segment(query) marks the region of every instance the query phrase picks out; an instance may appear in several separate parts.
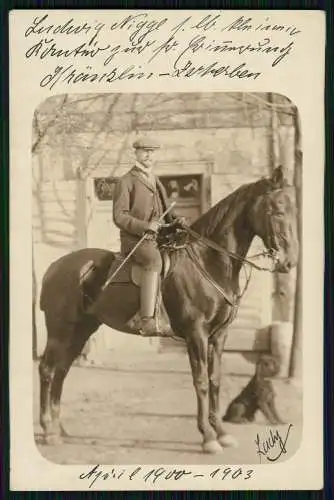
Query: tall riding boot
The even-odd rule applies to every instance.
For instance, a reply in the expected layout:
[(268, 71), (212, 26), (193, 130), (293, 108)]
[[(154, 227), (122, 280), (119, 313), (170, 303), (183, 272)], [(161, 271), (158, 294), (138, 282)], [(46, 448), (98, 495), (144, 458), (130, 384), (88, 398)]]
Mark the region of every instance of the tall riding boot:
[(159, 283), (160, 277), (158, 272), (144, 269), (142, 271), (141, 283), (140, 298), (141, 305), (140, 310), (140, 316), (136, 315), (134, 319), (134, 323), (133, 327), (138, 330), (142, 336), (168, 336), (173, 334), (169, 322), (163, 320), (155, 317), (155, 312), (157, 301), (157, 296), (159, 288)]
[(172, 334), (169, 322), (164, 321), (159, 316), (159, 311), (157, 311), (157, 315), (155, 315), (159, 288), (160, 277), (159, 272), (147, 270), (144, 269), (142, 274), (141, 283), (141, 326), (140, 331), (141, 335), (146, 336), (159, 335), (163, 336)]
[(153, 318), (154, 316), (156, 304), (159, 285), (159, 281), (160, 277), (158, 272), (144, 269), (142, 269), (141, 283), (140, 298), (141, 307), (140, 309), (142, 318)]

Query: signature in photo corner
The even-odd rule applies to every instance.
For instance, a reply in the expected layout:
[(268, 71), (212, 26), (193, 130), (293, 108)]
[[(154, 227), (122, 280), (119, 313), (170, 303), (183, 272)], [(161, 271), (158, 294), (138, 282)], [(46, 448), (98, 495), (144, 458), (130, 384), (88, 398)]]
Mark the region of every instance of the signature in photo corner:
[(287, 453), (287, 444), (288, 440), (293, 424), (289, 424), (286, 429), (284, 435), (277, 429), (271, 429), (262, 437), (258, 432), (255, 440), (256, 448), (256, 452), (259, 457), (260, 463), (263, 463), (262, 460), (266, 460), (268, 462), (275, 462)]

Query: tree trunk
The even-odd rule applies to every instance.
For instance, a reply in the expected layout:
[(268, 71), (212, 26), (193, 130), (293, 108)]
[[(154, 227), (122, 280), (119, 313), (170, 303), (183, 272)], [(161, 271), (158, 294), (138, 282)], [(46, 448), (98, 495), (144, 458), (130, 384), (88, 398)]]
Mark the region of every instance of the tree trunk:
[[(291, 313), (293, 297), (292, 288), (292, 277), (290, 273), (278, 273), (276, 272), (273, 277), (273, 284), (274, 288), (272, 298), (272, 319), (270, 343), (271, 347), (271, 354), (280, 358), (280, 369), (277, 376), (287, 378), (289, 373), (292, 337), (292, 322)], [(279, 165), (282, 167), (285, 179), (289, 179), (289, 165), (286, 160), (287, 156), (283, 148), (285, 144), (281, 142), (280, 133), (280, 124), (278, 114), (275, 105), (275, 94), (269, 93), (269, 101), (272, 105), (271, 120), (271, 132), (272, 136), (271, 147), (271, 159), (272, 171)]]
[[(273, 312), (272, 310), (273, 321), (284, 322), (289, 322), (291, 318), (290, 312), (292, 296), (291, 291), (291, 278), (290, 274), (275, 273), (274, 278), (274, 290), (272, 298), (273, 300)], [(283, 170), (286, 178), (286, 165), (281, 164), (284, 157), (283, 151), (281, 151), (281, 142), (279, 138), (279, 122), (276, 109), (275, 108), (275, 99), (273, 94), (269, 92), (268, 99), (273, 106), (271, 116), (271, 133), (272, 137), (271, 144), (271, 163), (272, 169), (271, 174), (278, 165), (282, 165)]]
[(296, 191), (297, 219), (297, 228), (299, 244), (299, 255), (297, 267), (294, 313), (294, 324), (292, 348), (291, 352), (290, 369), (289, 376), (291, 380), (298, 382), (301, 380), (302, 376), (302, 158), (301, 139), (300, 120), (298, 111), (296, 107), (294, 116), (295, 128), (295, 162), (294, 183)]

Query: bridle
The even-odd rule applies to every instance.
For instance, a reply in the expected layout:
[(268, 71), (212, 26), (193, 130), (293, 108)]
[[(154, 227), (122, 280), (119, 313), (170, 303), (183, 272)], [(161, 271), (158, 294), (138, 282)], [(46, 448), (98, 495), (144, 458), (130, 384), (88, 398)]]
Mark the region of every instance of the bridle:
[[(241, 300), (248, 288), (252, 275), (253, 268), (260, 271), (265, 271), (273, 273), (274, 269), (259, 266), (248, 259), (244, 258), (233, 252), (227, 251), (212, 241), (189, 228), (185, 230), (199, 243), (216, 251), (222, 255), (226, 255), (233, 259), (242, 263), (242, 268), (244, 272), (246, 280), (242, 291), (240, 291), (231, 298), (227, 293), (210, 275), (202, 265), (191, 244), (186, 245), (185, 249), (190, 258), (195, 264), (197, 268), (205, 279), (219, 292), (233, 309), (237, 309)], [(269, 257), (274, 260), (276, 258), (272, 251), (264, 250), (264, 251), (250, 257), (250, 258)]]
[(213, 241), (199, 234), (189, 227), (185, 226), (184, 229), (189, 235), (204, 246), (212, 249), (216, 251), (222, 255), (225, 255), (243, 264), (246, 264), (255, 269), (261, 271), (265, 271), (273, 273), (275, 270), (271, 268), (265, 267), (260, 266), (249, 260), (252, 258), (269, 257), (272, 261), (277, 262), (277, 255), (278, 251), (273, 248), (263, 250), (263, 251), (253, 255), (248, 258), (241, 257), (237, 253), (229, 251), (220, 246)]
[[(202, 265), (191, 243), (188, 241), (181, 245), (173, 247), (176, 249), (184, 249), (204, 278), (223, 296), (226, 301), (232, 308), (232, 310), (236, 309), (247, 290), (251, 279), (253, 269), (273, 273), (275, 272), (275, 266), (269, 267), (260, 266), (249, 259), (253, 259), (263, 257), (271, 259), (272, 263), (276, 264), (278, 260), (278, 251), (275, 239), (274, 231), (270, 223), (270, 216), (272, 216), (273, 212), (269, 202), (269, 196), (264, 194), (265, 204), (265, 208), (267, 231), (269, 238), (270, 247), (262, 251), (247, 258), (243, 257), (220, 246), (210, 239), (198, 233), (188, 226), (183, 223), (180, 231), (186, 232), (191, 238), (205, 247), (213, 249), (221, 255), (227, 256), (236, 261), (240, 262), (246, 278), (244, 287), (242, 291), (234, 295), (234, 297), (230, 297), (227, 293), (210, 275)], [(274, 191), (281, 190), (281, 188)]]
[(276, 268), (272, 267), (271, 268), (260, 266), (249, 260), (262, 257), (270, 258), (275, 265), (278, 261), (279, 250), (276, 241), (276, 235), (273, 227), (272, 216), (280, 216), (280, 211), (274, 212), (270, 200), (270, 194), (277, 192), (282, 191), (283, 187), (275, 189), (271, 189), (270, 193), (263, 193), (263, 199), (265, 216), (266, 231), (269, 241), (268, 248), (256, 254), (249, 256), (248, 258), (242, 257), (235, 252), (231, 252), (220, 246), (210, 239), (196, 232), (188, 226), (184, 227), (185, 231), (198, 242), (203, 244), (205, 246), (213, 249), (222, 255), (226, 255), (235, 260), (242, 263), (243, 265), (247, 264), (252, 269), (274, 273)]

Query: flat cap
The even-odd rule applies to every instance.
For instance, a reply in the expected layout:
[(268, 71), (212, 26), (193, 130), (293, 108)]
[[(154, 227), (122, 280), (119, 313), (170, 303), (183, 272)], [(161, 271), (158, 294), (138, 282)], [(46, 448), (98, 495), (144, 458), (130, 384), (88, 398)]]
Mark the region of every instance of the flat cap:
[(160, 146), (154, 139), (145, 137), (143, 138), (138, 138), (133, 144), (134, 149), (144, 149), (153, 150), (158, 149), (161, 147)]

